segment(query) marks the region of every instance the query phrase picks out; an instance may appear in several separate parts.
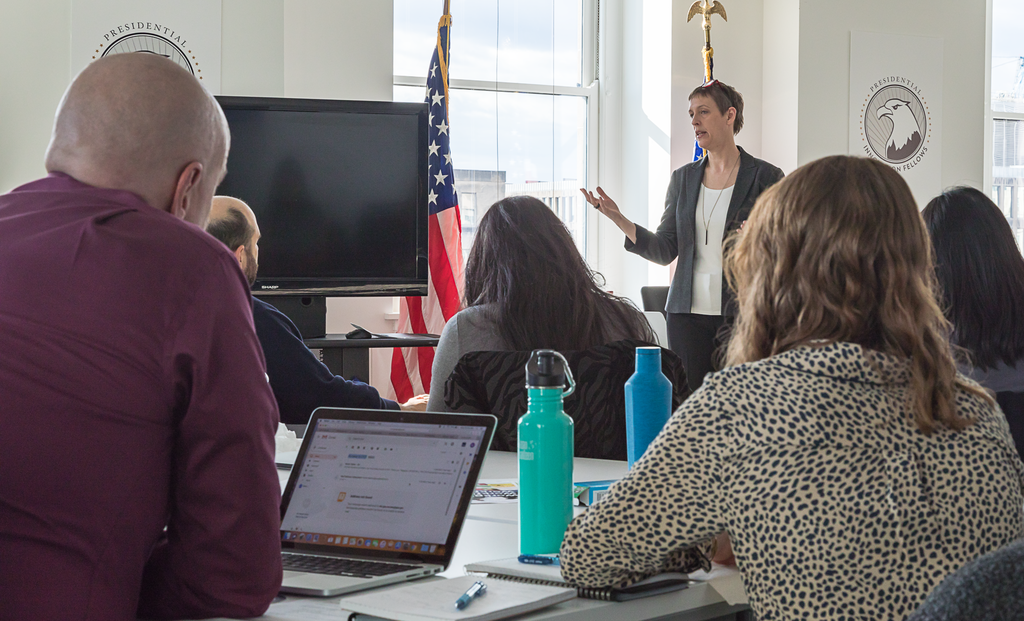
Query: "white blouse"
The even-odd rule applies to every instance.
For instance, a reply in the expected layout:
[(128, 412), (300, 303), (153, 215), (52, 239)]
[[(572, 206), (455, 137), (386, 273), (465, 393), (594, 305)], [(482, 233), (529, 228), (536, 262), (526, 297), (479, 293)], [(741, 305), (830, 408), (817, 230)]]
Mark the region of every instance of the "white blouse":
[(702, 183), (695, 216), (695, 256), (693, 266), (691, 313), (706, 315), (722, 315), (721, 305), (723, 281), (722, 258), (722, 245), (729, 206), (733, 192), (734, 186), (719, 190), (707, 188)]

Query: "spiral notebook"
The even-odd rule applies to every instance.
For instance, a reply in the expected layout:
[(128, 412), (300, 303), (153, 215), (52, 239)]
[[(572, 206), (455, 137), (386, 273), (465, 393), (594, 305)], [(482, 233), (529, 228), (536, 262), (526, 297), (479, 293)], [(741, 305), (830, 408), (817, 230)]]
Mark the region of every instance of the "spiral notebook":
[[(464, 567), (466, 572), (486, 574), (490, 578), (533, 584), (565, 587), (570, 585), (562, 578), (560, 567), (556, 565), (540, 565), (520, 563), (517, 557), (469, 564)], [(682, 573), (662, 573), (623, 588), (577, 588), (577, 596), (582, 598), (621, 602), (686, 589), (690, 581), (687, 575)]]

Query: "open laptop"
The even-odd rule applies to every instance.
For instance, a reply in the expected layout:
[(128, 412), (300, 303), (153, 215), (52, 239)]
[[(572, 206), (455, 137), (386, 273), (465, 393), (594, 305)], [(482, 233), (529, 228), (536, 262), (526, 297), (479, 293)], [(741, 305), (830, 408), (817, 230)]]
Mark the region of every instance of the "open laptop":
[(447, 569), (474, 492), (476, 481), (497, 420), (491, 415), (446, 414), (341, 408), (317, 408), (312, 416), (282, 498), (282, 551), (285, 571), (281, 591), (308, 595), (331, 596), (432, 575)]

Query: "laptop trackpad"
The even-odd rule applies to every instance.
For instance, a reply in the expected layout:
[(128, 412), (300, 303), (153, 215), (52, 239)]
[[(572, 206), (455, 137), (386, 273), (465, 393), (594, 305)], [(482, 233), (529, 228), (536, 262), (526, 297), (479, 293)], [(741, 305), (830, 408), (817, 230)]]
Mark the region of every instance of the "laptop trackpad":
[(283, 576), (281, 591), (286, 592), (310, 595), (321, 595), (336, 594), (351, 590), (358, 590), (366, 587), (368, 579), (362, 578), (290, 571), (285, 570)]

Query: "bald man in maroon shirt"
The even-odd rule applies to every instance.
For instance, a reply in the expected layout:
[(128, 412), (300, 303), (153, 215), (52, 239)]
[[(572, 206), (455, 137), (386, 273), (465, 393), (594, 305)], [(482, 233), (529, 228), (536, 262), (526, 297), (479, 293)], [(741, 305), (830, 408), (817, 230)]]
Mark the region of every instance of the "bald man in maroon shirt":
[(73, 81), (59, 106), (45, 162), (49, 175), (0, 196), (0, 619), (98, 619), (248, 617), (263, 614), (280, 586), (279, 487), (273, 456), (278, 415), (252, 321), (248, 285), (232, 253), (203, 231), (215, 188), (224, 175), (230, 135), (221, 109), (195, 78), (166, 59), (146, 54), (122, 54), (93, 62)]

